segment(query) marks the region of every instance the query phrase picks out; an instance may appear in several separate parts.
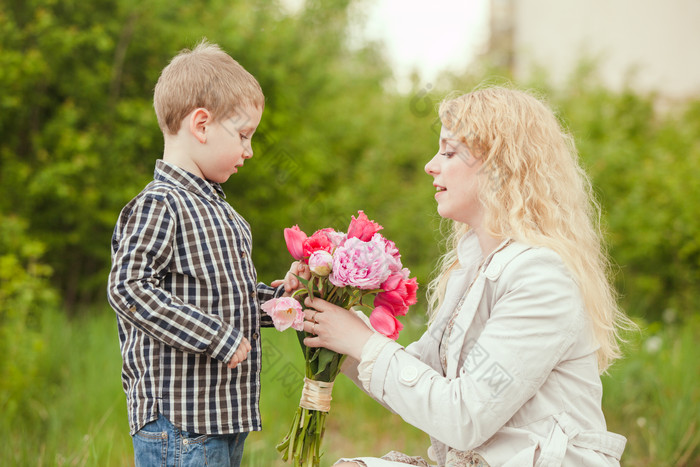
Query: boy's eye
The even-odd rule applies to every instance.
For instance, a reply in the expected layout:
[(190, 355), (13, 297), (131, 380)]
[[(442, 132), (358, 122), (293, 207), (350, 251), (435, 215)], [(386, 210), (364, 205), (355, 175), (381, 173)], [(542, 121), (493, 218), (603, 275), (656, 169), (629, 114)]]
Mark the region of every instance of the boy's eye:
[(249, 139), (248, 136), (242, 133), (238, 134), (240, 135), (240, 138), (244, 140)]
[(452, 152), (444, 152), (439, 154), (448, 158), (451, 158), (456, 153)]

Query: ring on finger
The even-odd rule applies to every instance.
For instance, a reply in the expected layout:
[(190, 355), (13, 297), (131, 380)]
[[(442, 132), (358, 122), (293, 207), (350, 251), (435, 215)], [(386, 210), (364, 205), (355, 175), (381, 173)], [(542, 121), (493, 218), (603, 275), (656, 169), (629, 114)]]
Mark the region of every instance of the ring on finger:
[(315, 329), (315, 325), (318, 323), (314, 322), (312, 326), (312, 330), (311, 333), (315, 335), (316, 335)]
[(319, 311), (314, 311), (313, 316), (312, 314), (311, 321), (313, 321), (314, 323), (318, 322), (315, 320), (315, 317), (318, 312)]

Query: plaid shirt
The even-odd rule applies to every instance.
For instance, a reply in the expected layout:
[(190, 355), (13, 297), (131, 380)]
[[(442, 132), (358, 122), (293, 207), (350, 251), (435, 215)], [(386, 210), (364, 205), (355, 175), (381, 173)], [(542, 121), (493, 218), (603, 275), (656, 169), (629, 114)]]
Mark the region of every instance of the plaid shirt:
[[(109, 279), (108, 294), (110, 303), (117, 313), (118, 331), (123, 362), (122, 380), (127, 399), (131, 435), (161, 413), (175, 425), (186, 431), (203, 434), (225, 434), (261, 430), (259, 406), (261, 359), (260, 325), (269, 326), (273, 323), (260, 309), (260, 303), (281, 294), (283, 289), (257, 284), (257, 275), (251, 260), (252, 240), (249, 224), (226, 202), (220, 185), (202, 179), (162, 160), (157, 160), (154, 180), (122, 210), (112, 238), (112, 267)], [(244, 336), (250, 341), (252, 349), (246, 360), (231, 370), (227, 365)]]

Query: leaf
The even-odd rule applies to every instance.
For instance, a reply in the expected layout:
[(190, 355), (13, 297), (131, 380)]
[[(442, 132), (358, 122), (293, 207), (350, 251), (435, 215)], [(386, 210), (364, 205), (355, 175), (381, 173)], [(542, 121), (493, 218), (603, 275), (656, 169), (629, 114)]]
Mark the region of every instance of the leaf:
[(311, 280), (304, 279), (304, 278), (296, 274), (293, 274), (307, 289), (313, 286), (310, 286)]
[(319, 348), (318, 363), (318, 370), (313, 374), (318, 375), (328, 368), (329, 365), (333, 362), (334, 358), (339, 356), (338, 353), (325, 348)]
[(318, 359), (320, 360), (319, 357), (320, 351), (324, 349), (320, 348), (317, 348), (313, 350), (312, 351), (312, 356), (309, 360), (308, 359), (309, 363), (313, 362)]
[(358, 304), (353, 307), (353, 308), (361, 311), (366, 314), (367, 314), (371, 313), (374, 308), (370, 306), (363, 304)]

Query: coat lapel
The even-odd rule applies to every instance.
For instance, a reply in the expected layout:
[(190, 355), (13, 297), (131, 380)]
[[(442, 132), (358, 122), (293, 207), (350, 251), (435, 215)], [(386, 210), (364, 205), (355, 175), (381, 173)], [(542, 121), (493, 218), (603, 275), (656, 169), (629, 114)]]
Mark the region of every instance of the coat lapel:
[(465, 346), (469, 342), (466, 338), (483, 297), (486, 281), (496, 281), (508, 263), (530, 247), (507, 239), (488, 256), (479, 270), (473, 284), (466, 294), (455, 321), (448, 346), (446, 376), (450, 379), (456, 379), (459, 369), (459, 361)]
[(485, 275), (480, 271), (470, 289), (466, 295), (457, 315), (448, 344), (446, 377), (451, 380), (455, 379), (457, 375), (459, 359), (461, 354), (467, 332), (471, 324), (482, 297), (485, 283)]

